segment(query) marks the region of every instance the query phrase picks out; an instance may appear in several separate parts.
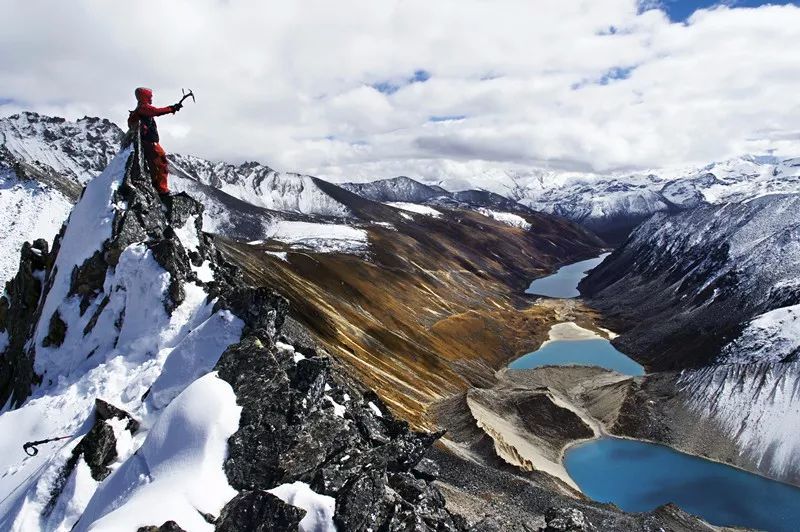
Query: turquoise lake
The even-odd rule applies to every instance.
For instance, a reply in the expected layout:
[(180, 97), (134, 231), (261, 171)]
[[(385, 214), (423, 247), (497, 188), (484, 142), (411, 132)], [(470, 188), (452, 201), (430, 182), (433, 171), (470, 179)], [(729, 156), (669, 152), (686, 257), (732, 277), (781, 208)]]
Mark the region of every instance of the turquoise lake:
[(608, 340), (599, 338), (583, 340), (556, 340), (545, 343), (539, 350), (525, 355), (512, 362), (508, 367), (513, 370), (528, 369), (545, 366), (562, 365), (576, 365), (597, 366), (612, 370), (627, 375), (637, 376), (645, 374), (643, 367), (616, 349)]
[(534, 280), (526, 291), (527, 294), (538, 295), (556, 298), (570, 298), (577, 297), (579, 293), (577, 286), (580, 280), (585, 276), (587, 272), (601, 263), (609, 254), (607, 253), (597, 257), (567, 265), (562, 267), (555, 273), (546, 277)]
[[(800, 488), (781, 483), (719, 463), (682, 453), (661, 445), (610, 437), (605, 437), (569, 448), (563, 460), (569, 474), (587, 496), (596, 501), (613, 503), (624, 510), (632, 512), (648, 511), (671, 502), (715, 525), (748, 527), (775, 532), (800, 530)], [(543, 347), (512, 362), (508, 368), (519, 370), (551, 365), (595, 365), (629, 375), (640, 375), (644, 373), (642, 366), (614, 348), (608, 340), (597, 338), (584, 340), (558, 340), (547, 342)], [(562, 267), (553, 275), (534, 281), (526, 293), (568, 299), (578, 296), (577, 285), (587, 272), (604, 260), (604, 256)]]
[(566, 453), (564, 464), (568, 472), (586, 495), (596, 501), (613, 503), (627, 511), (635, 512), (648, 511), (671, 501), (686, 511), (700, 516), (708, 522), (718, 525), (749, 527), (777, 532), (800, 530), (800, 488), (773, 481), (732, 467), (682, 453), (660, 445), (615, 438), (603, 438), (572, 447)]

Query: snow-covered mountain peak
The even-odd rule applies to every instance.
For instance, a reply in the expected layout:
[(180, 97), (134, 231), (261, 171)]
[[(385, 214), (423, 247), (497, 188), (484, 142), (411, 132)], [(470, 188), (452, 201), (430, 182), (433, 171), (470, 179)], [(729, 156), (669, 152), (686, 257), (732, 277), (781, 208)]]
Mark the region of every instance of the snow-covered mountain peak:
[(5, 158), (36, 165), (42, 168), (46, 168), (83, 184), (103, 170), (117, 152), (123, 132), (118, 126), (106, 119), (86, 117), (73, 122), (61, 118), (45, 116), (30, 111), (0, 119), (0, 143), (4, 148)]
[(341, 187), (361, 196), (374, 201), (387, 202), (396, 202), (419, 203), (444, 195), (449, 196), (449, 192), (437, 186), (427, 185), (405, 176), (380, 180), (367, 183), (341, 183)]
[(338, 217), (349, 217), (353, 214), (347, 207), (330, 196), (318, 186), (314, 177), (298, 174), (277, 172), (268, 166), (253, 162), (248, 162), (237, 166), (225, 163), (208, 161), (197, 157), (181, 155), (171, 155), (171, 172), (177, 176), (192, 179), (198, 182), (218, 189), (236, 198), (256, 206), (271, 210), (294, 212), (304, 214)]

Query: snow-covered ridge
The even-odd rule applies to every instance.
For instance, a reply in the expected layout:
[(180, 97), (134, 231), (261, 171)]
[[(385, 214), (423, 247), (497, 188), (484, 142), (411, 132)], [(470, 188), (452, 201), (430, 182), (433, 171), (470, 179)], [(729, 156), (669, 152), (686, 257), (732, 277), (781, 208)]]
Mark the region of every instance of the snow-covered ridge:
[(398, 202), (421, 203), (443, 195), (450, 196), (449, 192), (440, 187), (427, 185), (413, 179), (403, 176), (393, 178), (364, 183), (341, 183), (340, 187), (373, 201), (386, 202)]
[[(212, 238), (202, 232), (202, 205), (186, 195), (158, 198), (144, 170), (139, 150), (125, 149), (87, 188), (50, 253), (42, 241), (23, 249), (21, 268), (0, 300), (0, 398), (0, 529), (24, 532), (134, 530), (146, 527), (193, 531), (272, 529), (276, 530), (399, 529), (407, 523), (424, 523), (432, 529), (459, 531), (428, 475), (412, 471), (437, 436), (414, 432), (394, 418), (377, 397), (331, 363), (299, 325), (282, 333), (289, 303), (267, 287), (247, 286), (238, 268), (217, 251)], [(284, 238), (308, 235), (308, 227), (284, 227)], [(338, 228), (346, 238), (362, 238), (360, 230), (345, 225)], [(24, 453), (23, 444), (39, 440), (35, 452)]]
[(305, 214), (338, 217), (348, 217), (352, 215), (348, 208), (328, 195), (318, 187), (313, 177), (304, 175), (279, 173), (266, 166), (255, 163), (247, 163), (237, 166), (224, 163), (215, 163), (192, 156), (174, 155), (171, 158), (171, 171), (178, 176), (189, 177), (201, 183), (215, 187), (232, 196), (248, 203), (271, 210), (294, 212)]
[(82, 184), (101, 172), (116, 154), (123, 134), (122, 130), (113, 123), (105, 119), (86, 117), (74, 122), (67, 121), (62, 118), (50, 117), (27, 112), (0, 119), (0, 145), (5, 151), (8, 158), (47, 167)]
[(797, 482), (800, 478), (800, 439), (791, 428), (800, 425), (800, 305), (796, 304), (772, 310), (758, 316), (747, 325), (738, 338), (724, 346), (720, 357), (715, 365), (701, 370), (684, 372), (680, 381), (690, 399), (690, 407), (717, 423), (735, 440), (739, 449), (763, 471), (775, 478)]
[[(621, 242), (635, 226), (656, 212), (670, 212), (702, 205), (741, 201), (765, 195), (800, 192), (800, 166), (797, 159), (779, 160), (773, 157), (744, 156), (695, 168), (664, 169), (632, 174), (603, 175), (573, 172), (559, 172), (537, 168), (508, 170), (496, 169), (468, 178), (461, 177), (430, 180), (423, 177), (418, 182), (408, 178), (396, 178), (364, 183), (348, 183), (341, 185), (365, 197), (379, 201), (402, 201), (435, 205), (444, 198), (464, 199), (479, 192), (499, 195), (530, 209), (566, 217), (591, 229), (612, 242)], [(494, 210), (515, 211), (507, 205), (483, 205)]]
[[(19, 530), (73, 530), (133, 529), (162, 520), (165, 512), (196, 530), (213, 530), (196, 510), (217, 514), (234, 493), (222, 470), (227, 438), (237, 430), (239, 411), (231, 386), (209, 373), (225, 349), (240, 338), (243, 322), (225, 310), (214, 310), (214, 303), (200, 280), (182, 282), (182, 298), (170, 293), (179, 272), (167, 269), (159, 262), (163, 247), (177, 244), (130, 241), (136, 230), (128, 202), (139, 204), (148, 200), (136, 193), (118, 194), (134, 159), (130, 148), (120, 152), (105, 171), (90, 184), (69, 218), (53, 268), (47, 273), (38, 321), (25, 348), (42, 380), (23, 404), (0, 415), (0, 495), (0, 528)], [(114, 446), (106, 474), (92, 471), (86, 461), (73, 461), (90, 430), (96, 397), (112, 403), (140, 421), (140, 430), (133, 432), (112, 420), (95, 427), (112, 426)], [(69, 435), (64, 442), (42, 446), (34, 458), (20, 452), (23, 443), (55, 436)], [(90, 271), (103, 275), (104, 279), (88, 280), (89, 291), (76, 284)], [(12, 301), (9, 319), (14, 320), (17, 294), (6, 294)], [(185, 241), (187, 249), (201, 238), (196, 233)], [(20, 361), (19, 355), (5, 350), (4, 356)], [(177, 255), (177, 261), (189, 261), (188, 257)], [(115, 247), (122, 252), (113, 260)]]

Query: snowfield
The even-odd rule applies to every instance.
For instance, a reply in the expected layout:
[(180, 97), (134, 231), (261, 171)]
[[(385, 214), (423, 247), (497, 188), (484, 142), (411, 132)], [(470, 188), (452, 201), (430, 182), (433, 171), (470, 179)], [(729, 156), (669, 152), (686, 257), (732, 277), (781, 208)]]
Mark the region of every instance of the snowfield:
[[(368, 236), (366, 230), (343, 224), (332, 224), (295, 221), (279, 221), (268, 231), (266, 236), (271, 239), (290, 244), (293, 249), (311, 251), (319, 253), (335, 253), (362, 254), (368, 250)], [(255, 241), (250, 244), (259, 244), (263, 241)], [(280, 257), (285, 260), (285, 255)]]

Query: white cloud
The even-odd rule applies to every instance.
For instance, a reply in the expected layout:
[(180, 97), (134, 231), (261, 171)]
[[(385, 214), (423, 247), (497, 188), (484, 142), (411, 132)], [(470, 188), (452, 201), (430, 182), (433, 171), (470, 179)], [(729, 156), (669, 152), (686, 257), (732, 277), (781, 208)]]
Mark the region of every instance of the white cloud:
[[(107, 116), (122, 124), (133, 103), (132, 88), (144, 84), (156, 89), (156, 104), (172, 104), (182, 86), (195, 89), (199, 101), (176, 116), (160, 119), (164, 146), (170, 150), (229, 160), (257, 159), (278, 168), (347, 179), (405, 174), (432, 178), (447, 175), (465, 176), (495, 168), (534, 166), (599, 172), (701, 162), (770, 149), (786, 155), (800, 154), (798, 90), (800, 86), (800, 8), (791, 6), (705, 10), (695, 13), (686, 24), (671, 23), (661, 10), (640, 11), (637, 0), (510, 0), (494, 2), (475, 0), (375, 0), (230, 1), (194, 0), (125, 3), (82, 0), (58, 3), (0, 0), (5, 25), (0, 39), (0, 103), (0, 113), (8, 114), (22, 108), (74, 118), (87, 114)], [(418, 69), (431, 73), (426, 82), (408, 83)], [(381, 82), (399, 87), (390, 95), (374, 89)], [(463, 120), (431, 122), (432, 116), (465, 116)]]

